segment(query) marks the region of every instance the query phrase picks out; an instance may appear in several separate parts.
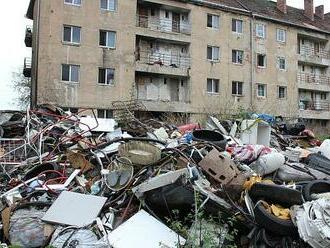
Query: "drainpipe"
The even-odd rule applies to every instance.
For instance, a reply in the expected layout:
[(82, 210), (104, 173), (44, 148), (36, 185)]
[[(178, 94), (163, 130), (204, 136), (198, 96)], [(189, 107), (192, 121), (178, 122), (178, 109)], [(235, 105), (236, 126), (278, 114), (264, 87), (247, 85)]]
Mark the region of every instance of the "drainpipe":
[[(34, 80), (35, 85), (34, 86), (35, 94), (35, 98), (34, 102), (31, 96), (31, 108), (33, 108), (37, 106), (38, 98), (38, 71), (39, 53), (39, 47), (40, 21), (40, 0), (36, 0), (37, 2), (37, 13), (38, 11), (37, 18), (37, 33), (35, 36), (35, 44), (36, 50), (34, 51), (36, 56), (32, 56), (32, 58), (34, 57), (35, 60), (34, 64), (35, 68), (34, 67), (35, 72), (35, 76)], [(32, 77), (31, 80), (32, 82)], [(31, 89), (32, 91), (32, 88)]]

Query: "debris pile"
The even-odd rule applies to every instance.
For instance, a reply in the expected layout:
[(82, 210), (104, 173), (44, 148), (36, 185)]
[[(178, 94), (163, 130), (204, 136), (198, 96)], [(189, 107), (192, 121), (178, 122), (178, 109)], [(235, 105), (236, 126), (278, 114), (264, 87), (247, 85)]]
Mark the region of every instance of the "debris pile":
[(92, 109), (84, 109), (74, 115), (50, 104), (25, 112), (0, 112), (1, 246), (30, 247), (111, 247), (115, 248), (144, 247), (330, 247), (330, 140), (318, 141), (310, 130), (306, 130), (302, 123), (286, 123), (281, 119), (266, 115), (253, 115), (246, 119), (222, 120), (210, 116), (205, 125), (186, 123), (180, 126), (155, 120), (144, 121), (136, 118), (130, 109), (121, 108), (122, 104), (118, 104), (119, 115), (113, 119), (98, 119)]

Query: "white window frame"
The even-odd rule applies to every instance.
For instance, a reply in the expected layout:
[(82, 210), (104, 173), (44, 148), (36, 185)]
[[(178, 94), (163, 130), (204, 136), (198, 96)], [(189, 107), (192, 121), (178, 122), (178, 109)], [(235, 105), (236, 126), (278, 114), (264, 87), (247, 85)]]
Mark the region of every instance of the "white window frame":
[(282, 29), (280, 29), (278, 28), (276, 32), (276, 38), (278, 42), (285, 43), (286, 41), (286, 30)]
[[(103, 45), (101, 45), (99, 44), (100, 47), (105, 48), (114, 49), (116, 48), (117, 38), (117, 33), (115, 31), (103, 30), (99, 30), (99, 35), (100, 37), (98, 38), (101, 39), (101, 32), (105, 32), (106, 34), (106, 42), (107, 44), (108, 40), (109, 33), (114, 33), (115, 37), (114, 38), (114, 45), (113, 47), (109, 46), (107, 45), (109, 44)], [(99, 41), (100, 44), (100, 40)]]
[[(210, 61), (215, 62), (219, 62), (220, 60), (220, 47), (216, 46), (214, 46), (208, 45), (207, 48), (207, 59)], [(208, 49), (211, 48), (212, 50), (212, 58), (208, 58)], [(215, 58), (215, 50), (218, 50), (218, 53), (217, 58)]]
[[(113, 68), (100, 68), (102, 67), (98, 68), (99, 69), (98, 76), (98, 83), (99, 85), (110, 86), (114, 86), (115, 84), (115, 69)], [(113, 78), (112, 83), (107, 83), (108, 79), (107, 81), (108, 74), (107, 72), (108, 70), (112, 70), (113, 72)], [(104, 83), (100, 83), (100, 79), (99, 77), (100, 71), (101, 69), (105, 70), (105, 76), (104, 74), (105, 81)]]
[[(278, 91), (277, 94), (278, 99), (287, 99), (287, 87), (285, 86), (278, 86), (277, 91)], [(283, 88), (284, 90), (284, 94), (282, 98), (282, 95), (280, 93), (280, 89)]]
[[(210, 79), (211, 81), (211, 91), (212, 92), (208, 91), (208, 87), (206, 87), (206, 90), (208, 94), (214, 94), (218, 95), (220, 92), (220, 80), (218, 79), (211, 78), (207, 78), (207, 86)], [(215, 86), (216, 82), (218, 85), (218, 92), (215, 91), (216, 87)]]
[[(81, 6), (81, 4), (82, 0), (80, 0), (80, 4), (75, 3), (76, 0), (64, 0), (64, 4), (68, 5), (77, 6)], [(71, 2), (66, 2), (69, 1)]]
[[(72, 83), (79, 84), (80, 80), (80, 65), (72, 64), (61, 64), (61, 81), (63, 82)], [(63, 80), (63, 66), (65, 65), (69, 66), (69, 80), (67, 81), (68, 80)], [(78, 67), (78, 81), (72, 81), (72, 67), (74, 66)]]
[[(244, 56), (244, 51), (240, 50), (233, 49), (232, 52), (232, 56), (234, 51), (235, 53), (235, 62), (234, 62), (232, 57), (232, 63), (234, 64), (241, 65), (243, 64)], [(242, 61), (241, 63), (236, 61), (239, 61), (239, 56), (240, 58), (239, 54), (241, 54), (241, 61)]]
[[(80, 45), (81, 43), (81, 27), (77, 26), (64, 24), (63, 27), (62, 42), (67, 44), (71, 44)], [(74, 28), (78, 28), (79, 30), (79, 42), (74, 42), (73, 39), (73, 30)], [(64, 38), (65, 28), (70, 28), (71, 32), (70, 33), (70, 41), (65, 41)]]
[[(287, 65), (285, 57), (278, 57), (277, 60), (278, 65), (278, 69), (282, 71), (286, 71), (287, 67)], [(284, 61), (284, 68), (281, 68), (281, 61)]]
[[(233, 93), (232, 91), (232, 95), (237, 96), (243, 96), (243, 93), (244, 88), (243, 87), (244, 83), (240, 81), (232, 81), (232, 90), (233, 88), (233, 84), (235, 84), (235, 86), (236, 90), (235, 88), (236, 93)], [(239, 84), (241, 84), (242, 92), (240, 95), (239, 93)]]
[(265, 24), (257, 23), (256, 26), (256, 36), (259, 38), (265, 39), (266, 37), (266, 26)]
[[(207, 14), (207, 28), (209, 28), (219, 30), (220, 28), (220, 16), (218, 15), (211, 14)], [(208, 25), (208, 20), (209, 16), (211, 16), (212, 22), (212, 24), (210, 28)]]
[[(238, 34), (243, 34), (243, 20), (233, 18), (232, 21), (232, 22), (235, 21), (235, 27), (236, 31), (233, 31), (232, 29), (232, 31), (233, 33)], [(238, 23), (241, 23), (241, 32), (239, 32), (237, 31), (238, 29)]]
[[(260, 98), (266, 98), (267, 96), (267, 85), (265, 84), (259, 83), (261, 84), (257, 84), (257, 97)], [(264, 91), (263, 89), (264, 92), (264, 95), (260, 95), (259, 92), (259, 86), (263, 86), (264, 87)]]
[[(267, 58), (266, 54), (258, 53), (257, 54), (257, 67), (260, 68), (266, 68), (267, 66)], [(260, 54), (261, 55), (264, 57), (264, 66), (260, 66), (258, 62), (258, 58)]]
[[(106, 11), (115, 12), (117, 9), (117, 4), (118, 4), (117, 0), (106, 0), (107, 2), (107, 8), (105, 9), (106, 8), (102, 8), (102, 3), (101, 5), (102, 0), (98, 0), (100, 1), (100, 9), (104, 11)], [(112, 3), (109, 1), (113, 1), (114, 5), (114, 9), (110, 9), (110, 5), (111, 7), (110, 3)]]

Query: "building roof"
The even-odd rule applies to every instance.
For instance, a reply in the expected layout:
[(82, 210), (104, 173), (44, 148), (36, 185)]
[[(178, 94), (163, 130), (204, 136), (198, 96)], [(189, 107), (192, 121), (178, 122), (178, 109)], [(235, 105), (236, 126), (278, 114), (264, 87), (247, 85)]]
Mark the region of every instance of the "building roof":
[(313, 21), (308, 17), (304, 15), (304, 10), (288, 6), (287, 7), (287, 13), (281, 12), (277, 7), (277, 3), (269, 0), (235, 0), (241, 3), (247, 9), (253, 12), (253, 14), (257, 15), (262, 18), (270, 19), (281, 22), (302, 27), (305, 28), (323, 32), (330, 32), (330, 15), (323, 20), (319, 17), (315, 15)]

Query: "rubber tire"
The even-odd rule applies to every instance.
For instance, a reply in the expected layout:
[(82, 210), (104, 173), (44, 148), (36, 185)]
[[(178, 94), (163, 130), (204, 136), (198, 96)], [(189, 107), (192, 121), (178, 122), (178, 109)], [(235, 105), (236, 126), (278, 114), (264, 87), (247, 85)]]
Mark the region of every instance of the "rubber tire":
[(284, 207), (290, 207), (293, 205), (301, 205), (303, 204), (303, 200), (301, 192), (297, 190), (274, 184), (257, 183), (252, 186), (252, 187), (249, 193), (252, 199), (258, 200), (260, 199), (264, 199), (268, 202), (273, 202), (281, 205)]
[(303, 196), (306, 202), (307, 201), (311, 201), (313, 200), (311, 196), (314, 193), (323, 193), (330, 192), (330, 181), (328, 180), (316, 180), (309, 182), (303, 189)]
[(283, 220), (276, 217), (272, 214), (267, 212), (262, 203), (261, 202), (256, 205), (254, 209), (255, 219), (257, 223), (271, 233), (276, 234), (282, 236), (295, 236), (298, 234), (297, 227), (296, 228), (291, 220)]

